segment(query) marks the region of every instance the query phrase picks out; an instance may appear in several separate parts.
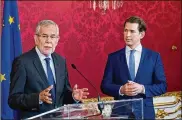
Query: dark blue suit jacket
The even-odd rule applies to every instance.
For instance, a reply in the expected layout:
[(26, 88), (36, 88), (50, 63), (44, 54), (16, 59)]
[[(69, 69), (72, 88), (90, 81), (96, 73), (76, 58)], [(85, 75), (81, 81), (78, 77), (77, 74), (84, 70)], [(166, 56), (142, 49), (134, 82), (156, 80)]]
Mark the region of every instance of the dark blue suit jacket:
[(151, 119), (155, 118), (155, 114), (153, 106), (153, 101), (152, 97), (160, 95), (166, 92), (167, 87), (165, 74), (164, 71), (163, 65), (161, 59), (160, 54), (151, 50), (147, 49), (143, 47), (142, 49), (142, 53), (140, 61), (138, 70), (134, 81), (145, 86), (145, 94), (140, 94), (132, 97), (124, 95), (124, 96), (119, 95), (119, 90), (121, 86), (122, 85), (126, 84), (128, 80), (131, 80), (129, 70), (127, 65), (125, 52), (125, 48), (110, 54), (108, 57), (108, 59), (105, 70), (103, 78), (101, 85), (101, 89), (103, 93), (113, 97), (117, 100), (122, 99), (143, 98), (145, 100), (143, 102), (144, 118), (148, 118)]
[(47, 111), (61, 106), (64, 104), (73, 103), (74, 101), (72, 97), (72, 90), (69, 84), (65, 58), (63, 58), (59, 55), (55, 53), (52, 54), (55, 69), (56, 81), (56, 103), (52, 104), (48, 104), (44, 103), (43, 104), (39, 104), (39, 93), (43, 90), (47, 88), (49, 86), (47, 78), (40, 60), (37, 53), (36, 52), (34, 47), (32, 50), (28, 52), (23, 54), (16, 59), (14, 61), (12, 68), (11, 76), (10, 93), (8, 101), (10, 107), (12, 108), (20, 111), (21, 118), (27, 118)]

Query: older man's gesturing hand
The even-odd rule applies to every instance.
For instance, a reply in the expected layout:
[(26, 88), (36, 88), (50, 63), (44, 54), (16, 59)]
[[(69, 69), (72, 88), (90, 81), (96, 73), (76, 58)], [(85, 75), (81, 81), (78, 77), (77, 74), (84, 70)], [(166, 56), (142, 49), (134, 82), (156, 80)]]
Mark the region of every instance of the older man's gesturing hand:
[(86, 88), (78, 89), (78, 85), (76, 84), (73, 89), (73, 98), (78, 101), (83, 101), (81, 100), (86, 99), (89, 94), (88, 89), (89, 88)]

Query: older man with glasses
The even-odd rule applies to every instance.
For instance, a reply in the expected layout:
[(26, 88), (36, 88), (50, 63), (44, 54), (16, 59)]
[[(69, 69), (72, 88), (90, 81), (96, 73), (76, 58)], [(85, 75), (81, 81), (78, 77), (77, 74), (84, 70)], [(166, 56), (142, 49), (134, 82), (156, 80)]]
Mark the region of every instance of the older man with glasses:
[(36, 46), (30, 51), (23, 54), (14, 60), (11, 73), (10, 94), (8, 101), (11, 108), (15, 109), (20, 111), (20, 117), (24, 119), (56, 108), (66, 104), (75, 103), (73, 102), (81, 101), (85, 98), (87, 98), (88, 92), (88, 88), (78, 89), (76, 84), (72, 91), (68, 78), (68, 76), (66, 64), (66, 60), (58, 54), (54, 52), (59, 40), (59, 30), (58, 25), (54, 22), (50, 20), (44, 20), (39, 22), (36, 28), (36, 32), (34, 36), (35, 44)]

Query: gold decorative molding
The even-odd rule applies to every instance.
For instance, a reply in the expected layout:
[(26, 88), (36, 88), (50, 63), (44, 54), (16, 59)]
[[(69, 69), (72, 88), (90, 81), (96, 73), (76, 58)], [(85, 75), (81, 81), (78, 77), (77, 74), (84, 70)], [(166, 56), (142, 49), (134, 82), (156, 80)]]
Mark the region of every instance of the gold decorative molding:
[(174, 119), (182, 118), (182, 114), (178, 114)]
[[(181, 100), (182, 95), (182, 91), (175, 91), (173, 92), (168, 92), (159, 96), (155, 96), (154, 99), (159, 97), (170, 96), (177, 96), (175, 97)], [(83, 103), (95, 102), (98, 102), (98, 99), (96, 98), (87, 98), (89, 99), (85, 99), (84, 98)], [(101, 97), (101, 100), (104, 101), (111, 101), (115, 99), (112, 97)]]
[[(84, 99), (83, 102), (84, 103), (97, 102), (98, 102), (98, 99), (96, 98), (91, 98), (87, 99)], [(115, 99), (112, 97), (101, 97), (101, 101), (105, 101), (103, 102), (107, 101), (111, 101)]]
[(176, 45), (172, 45), (171, 49), (174, 51), (178, 50), (177, 49), (177, 46)]
[(154, 106), (157, 107), (162, 106), (166, 106), (178, 104), (181, 100), (181, 99), (176, 98), (175, 101), (169, 102), (165, 102), (161, 101), (161, 103), (155, 103)]
[(163, 117), (170, 115), (162, 109), (163, 110), (158, 109), (156, 114), (156, 118), (165, 118)]
[[(170, 115), (171, 114), (173, 114), (181, 110), (182, 110), (182, 106), (181, 104), (178, 108), (171, 112), (167, 112), (163, 109), (158, 109), (156, 114), (156, 118), (163, 118)], [(182, 114), (178, 114), (179, 115), (175, 117), (178, 118), (179, 118), (180, 115), (182, 115)]]
[(181, 102), (182, 92), (182, 91), (178, 91), (174, 92), (168, 92), (159, 96), (154, 97), (154, 99), (155, 101), (155, 98), (159, 98), (173, 96), (175, 97), (175, 101), (167, 102), (163, 102), (163, 101), (160, 103), (154, 103), (154, 105), (155, 107), (164, 106), (174, 105), (180, 102)]
[[(174, 97), (174, 101), (172, 98), (172, 101), (167, 102), (165, 101), (161, 101), (160, 103), (160, 101), (156, 103), (154, 102), (154, 108), (156, 112), (155, 115), (156, 113), (156, 119), (160, 119), (164, 118), (168, 119), (167, 118), (172, 116), (175, 114), (176, 114), (178, 115), (176, 115), (172, 118), (169, 119), (175, 119), (182, 118), (182, 114), (177, 114), (180, 111), (182, 111), (182, 107), (181, 103), (182, 99), (181, 100), (182, 96), (182, 91), (175, 91), (173, 92), (168, 92), (159, 96), (155, 96), (153, 99), (155, 100), (153, 101), (158, 100), (156, 99), (161, 98), (165, 97), (163, 98), (167, 97), (165, 98), (172, 96), (170, 97)], [(98, 102), (98, 99), (96, 98), (88, 98), (90, 99), (85, 99), (83, 102), (83, 103)], [(106, 101), (111, 101), (115, 99), (112, 97), (101, 97), (101, 100), (105, 102)], [(173, 108), (175, 109), (173, 111), (167, 112), (165, 110), (166, 108), (170, 108), (171, 106), (171, 110)], [(174, 108), (175, 106), (178, 108)], [(169, 107), (164, 107), (167, 106)]]
[[(182, 98), (181, 100), (182, 95), (182, 91), (177, 91), (173, 92), (167, 92), (167, 93), (160, 96), (158, 96), (154, 97), (154, 106), (156, 113), (156, 118), (159, 119), (173, 119), (182, 118), (182, 114), (181, 114), (177, 114), (180, 112), (181, 113), (182, 109), (182, 104), (181, 106)], [(165, 100), (161, 100), (161, 102), (155, 103), (155, 99), (156, 100), (159, 98), (166, 99), (166, 102)], [(167, 99), (169, 98), (173, 98), (171, 100)]]
[(182, 95), (182, 91), (174, 91), (172, 92), (168, 92), (159, 96), (155, 96), (154, 98), (168, 96), (173, 96), (180, 97), (180, 99)]

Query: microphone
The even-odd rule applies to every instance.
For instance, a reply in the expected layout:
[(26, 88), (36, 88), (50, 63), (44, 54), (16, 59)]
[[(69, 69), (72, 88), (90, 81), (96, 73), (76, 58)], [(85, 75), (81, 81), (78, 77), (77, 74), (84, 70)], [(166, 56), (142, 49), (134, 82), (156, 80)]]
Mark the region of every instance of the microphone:
[(90, 81), (91, 80), (89, 80), (78, 70), (74, 64), (71, 64), (72, 68), (76, 70), (89, 84), (94, 88), (97, 93), (98, 102), (102, 102), (98, 104), (98, 108), (100, 112), (101, 115), (102, 113), (102, 109), (103, 111), (104, 107), (103, 101), (101, 101), (100, 95), (96, 88)]

